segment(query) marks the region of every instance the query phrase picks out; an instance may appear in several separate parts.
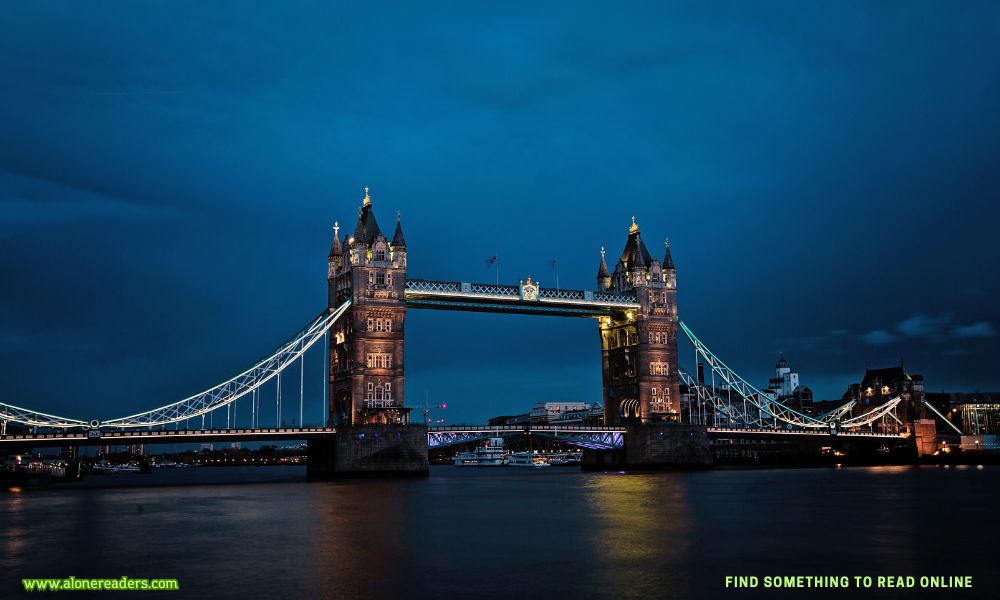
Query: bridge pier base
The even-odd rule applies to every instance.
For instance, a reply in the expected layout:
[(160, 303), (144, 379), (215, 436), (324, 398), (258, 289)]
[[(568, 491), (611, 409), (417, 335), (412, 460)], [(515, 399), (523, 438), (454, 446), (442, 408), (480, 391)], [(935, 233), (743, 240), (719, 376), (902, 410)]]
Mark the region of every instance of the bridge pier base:
[(425, 476), (429, 474), (426, 425), (386, 426), (366, 425), (342, 428), (332, 437), (309, 440), (307, 448), (307, 478), (311, 480), (359, 477), (396, 476)]
[(710, 468), (714, 466), (714, 459), (706, 427), (695, 425), (668, 425), (630, 426), (624, 434), (624, 448), (611, 450), (585, 450), (582, 464), (583, 470), (636, 470)]

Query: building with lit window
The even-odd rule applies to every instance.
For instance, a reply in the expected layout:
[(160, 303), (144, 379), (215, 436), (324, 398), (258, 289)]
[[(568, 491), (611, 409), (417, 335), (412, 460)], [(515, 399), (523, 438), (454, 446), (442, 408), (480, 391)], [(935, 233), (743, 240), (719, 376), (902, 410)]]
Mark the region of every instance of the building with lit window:
[(887, 431), (899, 431), (912, 432), (912, 424), (922, 419), (936, 419), (935, 415), (925, 407), (924, 379), (922, 375), (909, 374), (901, 363), (900, 366), (874, 369), (867, 368), (861, 382), (849, 386), (842, 398), (842, 402), (853, 400), (857, 402), (852, 411), (852, 416), (861, 415), (895, 398), (902, 398), (895, 412), (896, 419), (891, 423), (884, 421), (876, 426)]
[(799, 374), (791, 369), (788, 362), (781, 352), (775, 367), (775, 376), (769, 379), (769, 386), (763, 391), (769, 395), (772, 400), (777, 400), (788, 407), (805, 414), (812, 415), (815, 411), (813, 393), (810, 388), (800, 384)]
[(329, 346), (330, 396), (330, 425), (373, 424), (400, 424), (408, 422), (410, 409), (404, 407), (403, 338), (406, 309), (405, 292), (407, 250), (399, 215), (391, 240), (382, 232), (374, 214), (371, 198), (366, 187), (354, 232), (340, 239), (337, 225), (328, 258), (329, 309), (336, 309), (350, 297), (352, 303), (344, 317), (338, 320), (331, 331)]

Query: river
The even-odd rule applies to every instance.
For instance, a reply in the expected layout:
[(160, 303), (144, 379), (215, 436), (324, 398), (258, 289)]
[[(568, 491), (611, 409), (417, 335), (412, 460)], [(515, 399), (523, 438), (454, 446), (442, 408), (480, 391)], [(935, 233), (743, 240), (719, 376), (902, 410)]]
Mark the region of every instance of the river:
[[(1000, 597), (996, 561), (1000, 467), (904, 467), (732, 470), (638, 474), (586, 473), (570, 468), (535, 470), (433, 467), (429, 479), (306, 482), (303, 467), (206, 468), (159, 470), (150, 475), (128, 474), (93, 476), (83, 482), (0, 493), (3, 517), (0, 532), (0, 598), (21, 590), (20, 577), (121, 577), (178, 578), (183, 597), (228, 598), (572, 598), (985, 597)], [(974, 590), (825, 590), (725, 589), (725, 575), (866, 575), (972, 575)]]

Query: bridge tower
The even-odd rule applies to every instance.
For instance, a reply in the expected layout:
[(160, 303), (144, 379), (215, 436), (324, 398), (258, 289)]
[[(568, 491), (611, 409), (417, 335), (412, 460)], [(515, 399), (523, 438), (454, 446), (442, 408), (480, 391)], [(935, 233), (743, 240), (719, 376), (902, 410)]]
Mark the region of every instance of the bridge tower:
[(352, 303), (346, 314), (332, 328), (329, 343), (329, 426), (408, 424), (410, 409), (404, 407), (404, 342), (406, 262), (406, 245), (398, 212), (394, 235), (390, 241), (379, 229), (367, 186), (353, 235), (339, 239), (339, 225), (335, 225), (335, 235), (328, 258), (328, 306), (332, 310), (351, 298)]
[(625, 247), (613, 271), (609, 273), (603, 248), (597, 277), (598, 291), (635, 293), (640, 309), (600, 318), (599, 324), (602, 352), (603, 393), (606, 425), (680, 420), (680, 406), (677, 345), (676, 271), (667, 240), (663, 262), (650, 255), (641, 237), (639, 227), (633, 217)]

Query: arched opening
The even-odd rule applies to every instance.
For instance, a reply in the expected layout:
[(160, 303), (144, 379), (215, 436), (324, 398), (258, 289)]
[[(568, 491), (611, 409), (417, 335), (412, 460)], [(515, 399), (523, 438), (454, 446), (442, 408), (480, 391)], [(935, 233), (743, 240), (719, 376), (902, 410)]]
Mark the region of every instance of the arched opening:
[(639, 403), (637, 399), (633, 398), (627, 398), (621, 401), (619, 411), (619, 416), (623, 419), (639, 419), (640, 415)]

